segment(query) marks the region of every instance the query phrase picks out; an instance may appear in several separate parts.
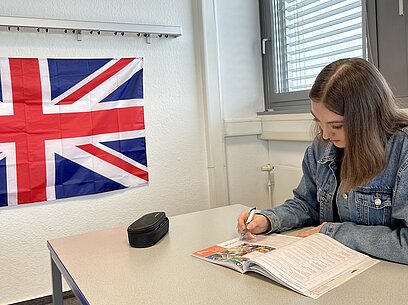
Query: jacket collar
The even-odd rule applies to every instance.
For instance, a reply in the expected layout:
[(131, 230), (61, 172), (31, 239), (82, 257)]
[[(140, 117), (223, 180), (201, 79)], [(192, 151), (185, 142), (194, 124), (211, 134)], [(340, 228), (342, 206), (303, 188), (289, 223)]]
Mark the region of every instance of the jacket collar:
[(323, 164), (327, 162), (331, 162), (334, 161), (337, 155), (337, 148), (332, 142), (328, 141), (323, 141), (323, 145), (325, 146), (323, 155), (322, 158), (317, 162)]

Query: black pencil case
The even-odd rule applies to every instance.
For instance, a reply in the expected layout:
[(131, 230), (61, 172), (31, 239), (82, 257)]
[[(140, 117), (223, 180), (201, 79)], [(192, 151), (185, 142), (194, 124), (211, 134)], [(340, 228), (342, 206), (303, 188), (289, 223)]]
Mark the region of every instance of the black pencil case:
[(129, 244), (133, 247), (140, 248), (149, 247), (155, 244), (168, 232), (169, 228), (169, 220), (166, 216), (165, 212), (152, 212), (141, 217), (134, 222), (127, 228)]

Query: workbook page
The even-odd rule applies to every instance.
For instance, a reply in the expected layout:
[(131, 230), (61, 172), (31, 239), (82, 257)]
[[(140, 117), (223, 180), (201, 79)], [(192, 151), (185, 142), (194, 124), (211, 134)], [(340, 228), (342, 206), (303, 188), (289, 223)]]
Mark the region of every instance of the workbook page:
[(261, 271), (258, 266), (251, 265), (249, 269), (255, 271), (271, 274), (270, 278), (275, 278), (280, 282), (302, 293), (316, 298), (344, 282), (378, 262), (365, 255), (348, 248), (331, 238), (323, 234), (317, 233), (271, 252), (265, 255), (254, 258), (250, 261), (262, 267)]

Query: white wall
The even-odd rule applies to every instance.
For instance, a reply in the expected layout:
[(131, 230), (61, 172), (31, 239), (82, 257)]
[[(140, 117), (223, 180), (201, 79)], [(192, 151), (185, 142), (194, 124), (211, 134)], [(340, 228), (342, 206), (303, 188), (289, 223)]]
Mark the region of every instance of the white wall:
[(0, 57), (104, 57), (145, 56), (144, 75), (145, 113), (150, 186), (109, 193), (15, 208), (0, 208), (0, 305), (51, 294), (50, 263), (46, 243), (47, 239), (115, 226), (126, 226), (144, 213), (155, 210), (163, 210), (172, 215), (205, 209), (209, 207), (208, 182), (203, 101), (201, 93), (201, 80), (198, 71), (194, 31), (196, 26), (192, 11), (196, 1), (184, 0), (165, 0), (157, 1), (129, 0), (48, 1), (44, 0), (29, 1), (1, 0), (0, 5), (0, 15), (79, 20), (176, 25), (182, 25), (183, 35), (175, 39), (153, 39), (150, 45), (142, 38), (106, 36), (102, 37), (83, 35), (83, 42), (78, 42), (75, 35), (24, 33), (0, 31)]
[[(291, 189), (297, 185), (300, 169), (304, 151), (311, 142), (283, 141), (267, 141), (259, 139), (259, 130), (248, 131), (256, 122), (257, 112), (264, 111), (259, 20), (259, 12), (258, 1), (248, 0), (217, 0), (216, 5), (218, 28), (221, 77), (220, 78), (224, 118), (228, 127), (235, 122), (241, 122), (248, 128), (242, 132), (233, 132), (234, 136), (228, 136), (225, 141), (230, 203), (241, 203), (259, 208), (265, 208), (282, 203), (278, 200), (292, 196)], [(299, 169), (294, 171), (281, 170), (271, 174), (276, 186), (270, 200), (268, 194), (268, 172), (261, 171), (261, 167), (267, 164), (278, 166)], [(287, 184), (285, 188), (281, 188), (283, 181)]]
[[(258, 1), (244, 0), (225, 0), (216, 2), (217, 21), (218, 25), (220, 66), (221, 74), (220, 81), (224, 116), (224, 120), (239, 120), (256, 118), (257, 112), (264, 110), (263, 101), (263, 93), (261, 63)], [(226, 149), (226, 159), (228, 178), (230, 203), (240, 203), (261, 208), (268, 207), (267, 173), (260, 171), (261, 166), (268, 163), (268, 143), (257, 139), (257, 135), (227, 137), (225, 141)]]
[(260, 40), (258, 1), (244, 0), (217, 0), (216, 7), (218, 27), (221, 76), (222, 97), (224, 106), (224, 119), (232, 119), (255, 118), (257, 111), (264, 111), (261, 63)]
[(302, 175), (301, 164), (306, 149), (310, 144), (310, 142), (304, 141), (269, 141), (269, 145), (270, 161), (275, 167), (273, 174), (274, 189), (272, 198), (272, 205), (276, 206), (282, 203), (287, 199), (292, 197), (292, 191), (298, 184)]

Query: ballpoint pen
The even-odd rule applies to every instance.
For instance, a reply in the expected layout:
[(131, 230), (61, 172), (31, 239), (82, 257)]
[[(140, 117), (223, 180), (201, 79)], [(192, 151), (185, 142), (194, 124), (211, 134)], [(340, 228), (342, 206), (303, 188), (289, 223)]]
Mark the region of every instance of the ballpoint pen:
[(256, 207), (254, 207), (249, 210), (249, 215), (245, 223), (245, 227), (242, 232), (241, 235), (240, 240), (244, 239), (244, 237), (248, 230), (248, 224), (252, 221), (253, 217), (254, 216), (256, 211)]

